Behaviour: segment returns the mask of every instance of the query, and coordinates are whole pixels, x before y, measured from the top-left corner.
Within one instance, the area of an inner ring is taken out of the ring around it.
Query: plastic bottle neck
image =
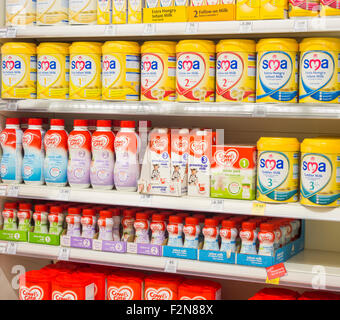
[[[30,125],[29,124],[28,129],[37,129],[42,130],[42,125]]]
[[[135,132],[135,129],[133,128],[120,128],[119,132]]]
[[[88,131],[88,127],[84,126],[74,126],[74,131]]]
[[[56,126],[52,125],[50,128],[50,130],[64,130],[64,126]]]
[[[106,132],[112,132],[111,129],[111,127],[97,127],[97,130],[95,131]]]
[[[8,129],[20,129],[20,125],[18,124],[19,125],[11,124],[7,124],[6,127]]]

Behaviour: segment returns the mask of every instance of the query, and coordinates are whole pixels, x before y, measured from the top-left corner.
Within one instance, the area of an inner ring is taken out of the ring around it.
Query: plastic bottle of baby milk
[[[203,250],[214,250],[218,251],[219,249],[218,237],[219,235],[218,220],[216,219],[205,219],[205,226],[203,227],[204,243]]]
[[[167,246],[182,247],[183,245],[183,234],[182,236],[183,230],[183,218],[179,216],[174,216],[174,215],[169,217],[169,223],[167,227],[168,235],[169,235],[168,242]]]

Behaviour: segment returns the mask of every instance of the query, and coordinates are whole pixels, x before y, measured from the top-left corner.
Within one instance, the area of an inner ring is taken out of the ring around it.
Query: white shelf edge
[[[63,100],[25,99],[27,100],[0,100],[0,111],[42,112],[65,113],[104,114],[156,115],[163,116],[230,117],[250,117],[273,118],[304,118],[327,119],[336,119],[340,118],[340,104],[298,104],[279,103],[275,104],[257,103],[246,103],[242,104],[234,103],[222,103],[218,102],[206,103],[157,102],[143,102],[139,101],[133,102],[115,101]]]
[[[58,187],[44,186],[33,186],[20,184],[18,185],[11,185],[19,188],[15,190],[14,196],[18,198],[23,198],[43,200],[68,201],[112,205],[121,205],[154,208],[195,211],[221,213],[241,214],[252,215],[252,209],[254,201],[245,200],[223,199],[223,205],[218,205],[220,209],[216,209],[216,204],[211,203],[214,198],[190,197],[186,196],[182,197],[173,197],[157,195],[152,195],[149,199],[135,192],[121,192],[114,190],[109,190],[79,189],[67,187],[62,188]],[[277,217],[340,222],[340,208],[317,208],[304,206],[298,203],[282,204],[271,204],[267,203],[264,214],[267,216]],[[4,188],[6,188],[7,196],[9,197],[13,196],[13,191],[4,184],[0,184]],[[65,189],[68,190],[65,194]]]
[[[77,25],[55,26],[36,26],[28,27],[22,26],[11,28],[9,33],[7,27],[0,28],[0,34],[3,39],[10,39],[14,37],[19,39],[32,38],[106,38],[104,37],[115,38],[129,37],[140,38],[166,36],[219,36],[241,34],[246,35],[250,37],[259,34],[280,34],[284,33],[303,34],[323,33],[326,35],[332,32],[340,33],[340,17],[314,18],[303,18],[298,19],[307,21],[301,29],[301,24],[296,24],[296,19],[260,20],[246,21],[251,23],[251,27],[243,28],[244,21],[222,21],[198,22],[198,29],[193,33],[188,33],[187,22],[167,23],[155,23],[151,34],[145,26],[148,24],[119,24],[109,28],[105,25]]]
[[[335,291],[340,291],[340,265],[337,267],[328,266],[329,261],[340,261],[340,254],[336,253],[310,250],[306,250],[284,263],[288,274],[280,279],[280,285],[299,287],[312,289],[317,282],[318,275],[314,268],[319,265],[323,266],[324,275],[324,283],[319,283],[324,286],[320,288]],[[177,273],[186,275],[225,279],[265,283],[266,277],[266,272],[265,268],[220,263],[204,262],[196,260],[174,259],[177,263]],[[136,254],[102,252],[98,251],[73,248],[70,248],[69,261],[97,264],[101,264],[122,267],[164,272],[166,261],[171,258],[163,257],[155,257],[143,255],[138,255],[138,260]],[[54,260],[58,258],[60,247],[18,242],[16,246],[16,255],[45,259],[50,259]],[[319,261],[319,264],[314,264],[315,259]]]

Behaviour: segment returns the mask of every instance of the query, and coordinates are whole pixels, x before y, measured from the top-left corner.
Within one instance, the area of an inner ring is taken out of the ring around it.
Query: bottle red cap
[[[112,216],[120,216],[121,212],[120,214],[120,209],[118,208],[110,208],[109,210],[112,214]]]
[[[101,210],[100,213],[100,217],[103,218],[112,218],[112,212],[108,210]]]
[[[95,216],[96,214],[96,213],[95,209],[86,208],[85,210],[84,208],[82,212],[83,216]]]
[[[135,121],[127,121],[123,120],[125,121],[120,121],[120,127],[123,128],[123,127],[126,128],[135,128]]]
[[[205,226],[209,226],[214,227],[218,226],[219,222],[218,220],[209,218],[207,220],[206,218],[204,222]]]
[[[74,127],[87,127],[88,125],[88,120],[84,119],[75,119],[74,122]]]
[[[6,125],[19,125],[20,121],[19,118],[7,118],[6,121]]]
[[[16,209],[17,207],[17,203],[15,202],[8,202],[4,204],[4,209]]]
[[[169,217],[169,221],[170,225],[172,223],[181,223],[183,222],[183,218],[181,216],[173,215]]]
[[[63,209],[61,206],[51,206],[49,211],[51,212],[49,213],[62,213]]]
[[[271,223],[261,223],[260,226],[260,230],[263,231],[274,231],[275,227],[275,224]]]
[[[53,126],[64,126],[65,122],[64,119],[51,119],[50,121],[50,125]]]
[[[82,210],[78,207],[72,207],[68,208],[68,214],[71,215],[80,215],[81,211]]]
[[[257,227],[256,226],[255,222],[253,222],[245,221],[247,222],[243,222],[242,225],[242,229],[247,230],[253,230]]]
[[[135,217],[135,210],[133,209],[125,209],[123,212],[123,217]]]
[[[113,120],[113,126],[116,127],[120,127],[121,121],[122,120]]]
[[[143,212],[138,212],[140,213],[136,213],[136,220],[146,220],[150,217],[149,216],[148,214]]]
[[[100,127],[106,127],[111,128],[112,124],[111,120],[97,120],[97,128]]]
[[[185,220],[185,224],[190,225],[198,225],[199,223],[199,219],[196,217],[187,217]]]
[[[32,206],[32,204],[30,203],[19,203],[19,210],[31,210]]]
[[[38,212],[47,212],[47,205],[43,204],[38,204],[36,205],[35,206],[35,211]]]
[[[96,124],[97,120],[93,119],[89,119],[88,121],[88,125],[91,126],[96,126]]]
[[[236,221],[234,220],[223,220],[222,223],[222,227],[225,228],[235,228],[236,226]]]
[[[28,120],[28,124],[31,125],[42,125],[43,121],[41,118],[31,118]]]
[[[152,216],[152,220],[153,222],[157,222],[164,221],[165,220],[165,216],[162,214],[153,214]]]

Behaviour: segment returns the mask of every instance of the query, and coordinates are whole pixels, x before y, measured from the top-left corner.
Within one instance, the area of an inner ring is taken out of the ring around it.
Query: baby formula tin
[[[317,206],[325,206],[332,207],[339,206],[340,188],[340,179],[339,175],[340,169],[340,138],[305,138],[301,145],[301,179],[300,188],[301,198],[300,200],[302,205]]]
[[[284,102],[297,103],[298,78],[298,44],[295,39],[283,38],[273,38],[269,39],[262,39],[258,42],[256,47],[257,51],[257,69],[256,92],[256,102]]]
[[[138,42],[124,41],[109,41],[104,43],[102,50],[102,100],[118,100],[137,101],[139,100],[140,76],[140,48]]]
[[[32,43],[16,42],[7,42],[1,47],[2,59],[2,80],[1,97],[4,99],[25,99],[36,98],[36,71],[37,67],[36,50],[36,45]]]
[[[213,41],[207,40],[182,40],[177,44],[176,49],[177,60],[176,65],[176,74],[177,80],[176,85],[177,97],[177,101],[192,102],[206,101],[207,102],[215,100],[215,45]]]
[[[298,201],[299,171],[299,154],[300,144],[296,138],[281,138],[261,137],[257,143],[258,152],[257,179],[257,200],[265,202],[294,202]]]
[[[70,99],[86,99],[101,100],[101,62],[102,44],[97,42],[74,42],[70,47]]]
[[[299,103],[336,103],[340,102],[340,84],[339,80],[340,70],[339,58],[340,54],[340,39],[334,38],[305,38],[300,44],[301,59],[300,64]]]
[[[69,23],[72,24],[96,24],[97,22],[97,0],[69,0]]]
[[[69,11],[68,1],[62,0],[37,0],[37,15],[36,19],[37,21],[37,25],[63,25],[68,24]]]
[[[38,56],[37,77],[37,95],[38,99],[69,99],[69,43],[41,43],[37,49]]]
[[[217,56],[216,67],[216,101],[219,102],[225,101],[234,102],[255,102],[256,62],[255,46],[255,41],[251,40],[235,39],[229,40],[221,40],[216,47]]]
[[[6,25],[9,26],[23,26],[21,25],[28,26],[36,24],[36,0],[6,0],[6,9],[5,7],[6,13]]]
[[[168,101],[174,101],[176,98],[176,42],[168,41],[147,41],[142,45],[141,50],[142,55],[141,62],[141,101],[155,101],[159,100]]]

